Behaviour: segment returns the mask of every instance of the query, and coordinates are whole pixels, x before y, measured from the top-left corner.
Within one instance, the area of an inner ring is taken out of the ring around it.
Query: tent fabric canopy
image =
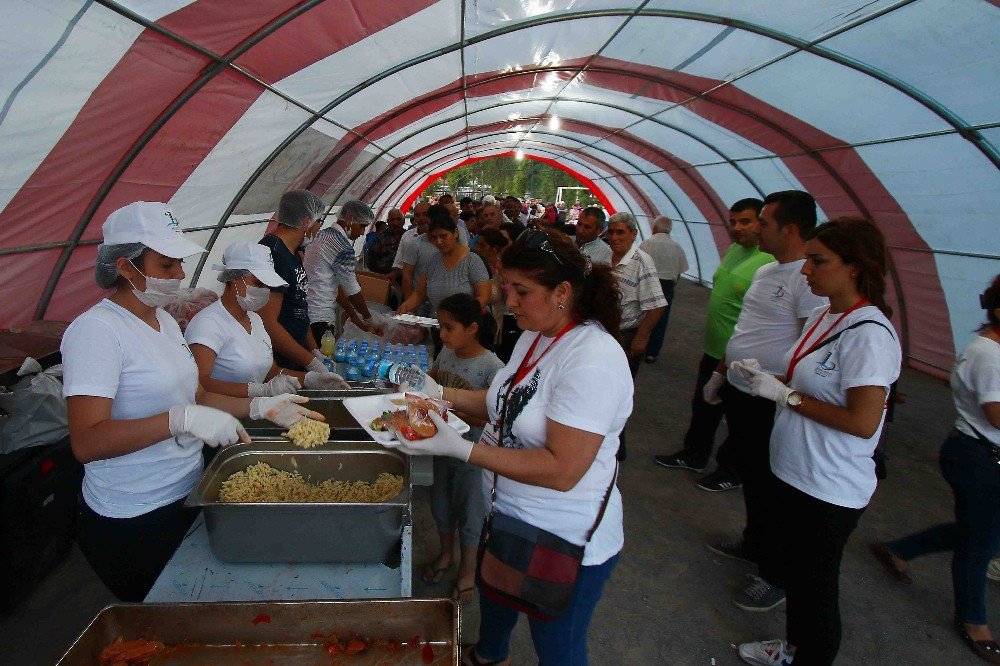
[[[522,151],[526,157],[553,163],[597,190],[608,208],[633,212],[644,228],[659,213],[675,219],[674,236],[692,259],[689,277],[709,283],[727,244],[727,207],[738,199],[784,189],[806,189],[816,197],[823,220],[850,213],[874,220],[887,236],[893,258],[889,292],[908,364],[942,376],[983,317],[975,296],[1000,269],[1000,150],[1000,98],[995,81],[1000,61],[1000,2],[993,0],[399,0],[264,0],[238,4],[219,0],[10,0],[5,3],[0,118],[0,278],[11,287],[0,303],[0,326],[18,326],[34,318],[72,319],[103,296],[93,281],[93,263],[103,221],[112,210],[137,199],[168,201],[189,238],[211,251],[184,264],[192,284],[210,286],[216,278],[209,268],[232,241],[262,236],[283,190],[311,188],[333,207],[353,197],[369,201],[380,215],[410,199],[431,177],[475,160]]]

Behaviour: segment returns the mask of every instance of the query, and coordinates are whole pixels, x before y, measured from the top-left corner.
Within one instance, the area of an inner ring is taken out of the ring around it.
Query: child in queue
[[[453,564],[455,532],[459,533],[460,549],[459,571],[454,596],[458,601],[467,601],[472,598],[475,587],[476,554],[486,509],[486,502],[482,488],[483,470],[466,462],[448,456],[435,456],[433,466],[434,480],[431,490],[431,509],[440,537],[440,553],[424,569],[423,580],[431,584],[439,582]],[[467,294],[455,294],[442,300],[437,311],[443,348],[437,357],[429,374],[443,387],[473,390],[487,389],[496,373],[504,366],[492,350],[495,333],[495,319],[485,311],[477,299]],[[478,442],[485,421],[460,414],[473,427],[466,436],[472,442]]]

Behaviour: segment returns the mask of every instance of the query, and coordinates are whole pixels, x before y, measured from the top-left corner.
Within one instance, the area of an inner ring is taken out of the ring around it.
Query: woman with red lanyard
[[[983,659],[994,664],[1000,664],[1000,647],[987,624],[985,582],[988,564],[1000,547],[1000,393],[1000,274],[979,298],[988,320],[959,356],[951,375],[951,384],[957,415],[954,429],[943,444],[940,453],[940,469],[955,494],[955,522],[942,524],[892,542],[872,544],[872,552],[894,578],[905,584],[912,584],[907,561],[933,552],[952,551],[953,555],[951,564],[954,592],[956,630],[970,649]]]
[[[533,643],[540,663],[546,666],[586,666],[588,624],[624,543],[621,496],[614,483],[619,436],[632,410],[633,385],[626,356],[616,340],[620,318],[620,296],[609,266],[591,266],[567,235],[529,229],[503,252],[501,268],[508,308],[524,331],[507,366],[499,371],[487,391],[469,391],[447,388],[442,394],[456,410],[489,420],[479,444],[472,445],[437,417],[438,435],[406,444],[402,449],[412,455],[449,455],[484,468],[484,488],[496,488],[495,510],[586,548],[568,609],[553,620],[529,619]],[[510,664],[509,639],[521,613],[480,593],[481,620],[478,643],[463,650],[463,664]],[[442,396],[441,388],[428,378],[423,387],[428,394]],[[596,524],[590,541],[586,536]]]
[[[901,349],[888,317],[892,314],[884,299],[887,253],[884,236],[872,222],[857,218],[840,218],[818,226],[806,245],[806,261],[801,270],[814,294],[828,298],[831,305],[818,308],[808,319],[802,336],[785,355],[786,376],[780,378],[760,371],[752,358],[732,363],[748,378],[753,394],[776,401],[779,408],[770,440],[771,467],[776,477],[775,505],[782,509],[774,516],[771,561],[782,580],[774,582],[787,590],[786,639],[741,644],[739,652],[744,661],[754,664],[832,665],[840,645],[839,572],[844,547],[876,488],[875,464],[871,457],[880,437],[888,389],[900,373]]]

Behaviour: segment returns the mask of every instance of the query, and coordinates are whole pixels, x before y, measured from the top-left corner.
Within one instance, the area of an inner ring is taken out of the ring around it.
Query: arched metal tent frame
[[[48,280],[35,313],[39,319],[43,316],[71,254],[78,245],[94,214],[117,180],[142,149],[176,112],[210,80],[226,69],[231,69],[312,114],[311,118],[288,136],[255,171],[239,191],[213,231],[209,244],[213,244],[237,204],[268,165],[300,134],[335,107],[367,87],[396,73],[445,54],[512,32],[550,23],[608,16],[673,18],[724,25],[779,41],[793,47],[792,51],[781,55],[692,98],[696,99],[798,52],[807,52],[867,75],[904,94],[932,111],[986,156],[995,167],[1000,168],[1000,158],[995,147],[975,128],[928,95],[882,71],[820,46],[825,41],[910,4],[916,0],[905,0],[841,26],[815,40],[807,41],[753,23],[706,13],[638,8],[583,11],[536,17],[466,39],[464,32],[466,9],[464,0],[461,13],[462,37],[459,42],[398,64],[372,77],[341,95],[317,112],[248,73],[232,62],[266,36],[319,4],[323,0],[309,0],[284,13],[257,31],[224,56],[217,55],[110,0],[96,0],[103,6],[205,56],[215,63],[198,77],[134,143],[99,190],[75,228]],[[907,329],[902,291],[894,273],[893,278],[901,307],[904,349]]]

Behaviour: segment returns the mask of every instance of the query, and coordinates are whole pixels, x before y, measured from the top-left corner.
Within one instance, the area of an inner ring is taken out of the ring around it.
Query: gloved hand
[[[314,357],[321,362],[325,361],[326,356],[318,349],[312,349],[311,352]]]
[[[776,402],[778,406],[783,407],[787,404],[787,399],[792,390],[773,375],[758,369],[744,365],[737,369],[749,380],[751,393],[756,396],[762,397]]]
[[[228,446],[239,441],[250,443],[250,438],[238,420],[230,414],[211,407],[196,405],[178,405],[171,408],[168,413],[168,425],[170,433],[177,438],[180,445],[180,438],[194,438],[211,447]]]
[[[421,387],[411,387],[408,382],[403,382],[398,386],[398,390],[405,393],[411,390],[423,392],[429,397],[434,398],[443,399],[443,388],[431,377],[418,368],[420,366],[411,365],[410,368],[416,368],[423,376],[423,383]]]
[[[307,371],[318,372],[330,372],[322,359],[326,359],[320,354],[321,358],[314,358],[306,367]]]
[[[740,373],[745,379],[749,380],[752,376],[752,371],[760,371],[762,368],[758,360],[754,358],[748,358],[732,362],[729,367],[735,371]]]
[[[704,401],[710,405],[719,405],[722,401],[718,397],[718,392],[725,382],[725,376],[714,370],[712,375],[703,387],[702,393]]]
[[[252,398],[257,397],[266,397],[295,392],[301,388],[301,384],[297,378],[291,375],[278,374],[269,381],[264,383],[252,382],[248,383],[248,396]]]
[[[428,415],[435,424],[438,430],[434,436],[426,439],[409,441],[397,432],[395,434],[400,443],[397,449],[409,455],[421,456],[426,455],[437,455],[453,457],[468,463],[474,444],[470,441],[465,439],[436,412],[428,410]]]
[[[309,401],[307,397],[291,394],[283,394],[272,397],[262,397],[251,399],[250,408],[250,417],[254,419],[266,419],[284,428],[289,428],[299,421],[307,417],[319,421],[325,421],[325,417],[300,405]]]
[[[305,388],[310,389],[328,390],[335,389],[349,389],[350,385],[339,375],[325,370],[321,372],[315,371],[307,372],[305,376]]]

